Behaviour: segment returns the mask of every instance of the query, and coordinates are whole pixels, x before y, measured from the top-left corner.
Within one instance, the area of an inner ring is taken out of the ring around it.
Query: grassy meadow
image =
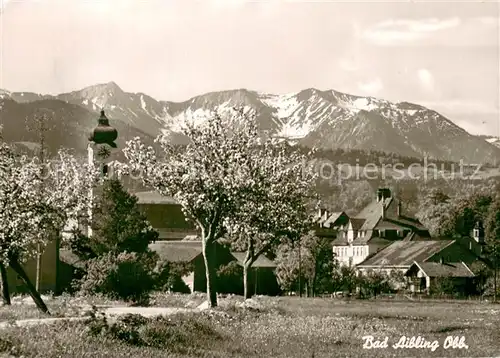
[[[176,314],[162,318],[144,318],[132,315],[123,317],[113,324],[98,317],[88,322],[62,322],[52,325],[42,325],[31,327],[11,327],[4,329],[0,337],[0,351],[4,356],[43,357],[231,357],[462,357],[500,357],[500,305],[477,302],[427,302],[413,301],[353,300],[349,301],[332,299],[284,297],[257,297],[243,304],[241,297],[230,296],[220,299],[220,307],[214,310],[196,311]],[[152,300],[151,305],[179,307],[196,307],[204,298],[200,295],[159,295]],[[430,342],[437,341],[440,345],[433,351],[429,348],[407,348],[395,349],[391,346],[397,343],[401,336],[420,336]],[[0,321],[30,317],[29,312],[36,312],[35,307],[24,305],[0,308]],[[369,335],[381,341],[387,336],[388,348],[363,349],[363,337]],[[448,336],[462,337],[469,349],[443,346]],[[58,315],[68,315],[71,304],[62,304],[56,299],[48,305],[53,309],[59,307]],[[118,305],[120,302],[94,302],[91,304]],[[5,315],[10,309],[11,315]]]

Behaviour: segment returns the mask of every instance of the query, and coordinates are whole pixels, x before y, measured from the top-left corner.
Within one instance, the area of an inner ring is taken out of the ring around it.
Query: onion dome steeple
[[[117,146],[115,142],[118,136],[117,130],[109,124],[109,121],[105,114],[104,110],[101,110],[101,114],[98,120],[98,124],[91,134],[88,140],[98,144],[109,144],[112,148],[116,148]]]

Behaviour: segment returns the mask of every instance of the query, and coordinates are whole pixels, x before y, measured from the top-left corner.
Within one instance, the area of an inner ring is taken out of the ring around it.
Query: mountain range
[[[240,89],[207,93],[182,102],[163,101],[157,100],[146,94],[125,92],[114,82],[87,87],[81,90],[55,95],[0,90],[0,122],[4,125],[3,134],[5,139],[29,147],[36,143],[36,132],[30,129],[30,122],[38,111],[49,111],[51,123],[46,136],[52,152],[61,146],[71,148],[83,153],[86,147],[89,132],[96,126],[100,109],[104,108],[111,124],[119,131],[118,145],[122,147],[125,141],[139,135],[149,144],[161,132],[170,133],[172,141],[181,144],[187,141],[179,132],[181,124],[188,120],[199,121],[216,109],[223,113],[235,107],[243,107],[245,111],[255,110],[260,129],[265,133],[302,146],[329,149],[339,148],[382,151],[412,157],[426,157],[444,160],[457,161],[463,160],[469,163],[495,163],[500,160],[500,143],[472,135],[436,111],[419,105],[405,102],[394,103],[381,99],[351,95],[333,90],[322,91],[312,88],[289,94],[272,94]]]

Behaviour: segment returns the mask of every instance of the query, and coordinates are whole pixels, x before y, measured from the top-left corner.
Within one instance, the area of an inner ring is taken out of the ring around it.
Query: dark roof
[[[427,231],[421,232],[416,232],[412,231],[405,236],[404,240],[407,241],[423,241],[421,240],[428,241],[430,237],[430,235]],[[433,237],[432,240],[435,241],[441,240],[441,238],[439,238]],[[446,238],[446,240],[450,240],[450,238]]]
[[[325,212],[320,213],[322,214],[317,213],[315,216],[315,222],[321,226],[322,226],[324,222],[328,219],[328,214]],[[327,215],[325,215],[326,213]]]
[[[416,219],[411,218],[404,216],[394,216],[389,214],[384,220],[403,226],[411,228],[414,228],[418,230],[426,230],[426,228]]]
[[[252,265],[252,267],[272,268],[276,268],[276,264],[272,261],[267,258],[263,255],[260,255],[257,259]],[[243,265],[245,259],[246,253],[244,252],[231,252],[231,254],[238,262],[238,264]]]
[[[402,215],[398,216],[397,211],[398,202],[392,198],[387,198],[383,200],[383,204],[385,207],[385,220],[403,226],[413,228],[420,230],[427,230],[417,219]],[[360,212],[354,218],[366,219],[365,220],[360,230],[373,230],[382,218],[382,202],[374,201],[369,204]]]
[[[415,265],[429,277],[474,277],[475,275],[471,270],[466,264],[462,262],[456,263],[449,263],[427,262],[416,262],[412,265]]]
[[[59,261],[60,261],[71,266],[78,268],[84,268],[85,265],[83,260],[82,260],[74,253],[71,250],[67,249],[60,249],[59,252]]]
[[[174,228],[155,228],[159,235],[157,240],[168,240],[181,241],[179,240],[193,241],[193,238],[196,238],[195,241],[199,241],[198,235],[198,231],[196,229]]]
[[[161,260],[171,262],[189,262],[193,261],[196,257],[202,254],[202,245],[200,241],[158,241],[149,245],[150,249],[158,254]]]
[[[335,246],[345,246],[349,244],[346,237],[344,236],[340,236],[342,237],[337,237],[336,239],[332,241],[332,245]]]
[[[133,193],[138,199],[138,204],[177,204],[178,206],[178,203],[174,198],[166,196],[161,195],[161,194],[155,191],[143,191],[141,192],[137,192]]]
[[[336,224],[335,223],[342,215],[346,215],[345,214],[344,212],[333,212],[335,213],[331,213],[331,214],[327,219],[327,220],[323,222],[323,225],[329,227],[331,223],[332,224]]]
[[[202,254],[202,245],[201,241],[160,241],[155,243],[150,244],[149,248],[157,253],[162,261],[177,262],[192,262],[197,257]],[[252,265],[252,267],[267,267],[272,268],[276,267],[276,264],[261,254]],[[242,252],[231,252],[231,254],[237,262],[241,265],[243,264],[246,253]]]
[[[382,210],[381,205],[383,204],[387,209],[394,200],[391,198],[385,198],[382,202],[374,201],[369,204],[360,212],[354,218],[364,219],[364,222],[360,230],[372,230],[376,226],[380,219],[382,215]]]
[[[354,230],[360,230],[363,225],[364,225],[365,221],[365,219],[361,218],[350,218],[349,220],[352,225]]]
[[[424,261],[456,241],[452,240],[440,240],[418,241],[405,241],[401,240],[393,243],[383,249],[372,257],[361,263],[358,267],[367,266],[410,266],[415,261],[419,262]]]

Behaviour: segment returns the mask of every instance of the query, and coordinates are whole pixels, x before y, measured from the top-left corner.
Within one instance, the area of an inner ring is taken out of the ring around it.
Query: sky
[[[1,0],[0,26],[0,88],[12,91],[26,91],[53,94],[72,91],[95,84],[114,81],[125,91],[146,93],[159,100],[182,101],[207,92],[240,88],[273,93],[289,93],[312,87],[322,90],[332,89],[353,94],[421,104],[438,111],[471,133],[500,136],[500,108],[499,3],[495,1],[381,2],[302,1],[182,0]]]

